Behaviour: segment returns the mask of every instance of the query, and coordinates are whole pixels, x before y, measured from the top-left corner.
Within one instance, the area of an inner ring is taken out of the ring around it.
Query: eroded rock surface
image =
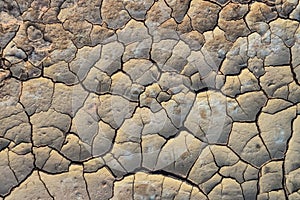
[[[300,199],[300,159],[299,155],[300,135],[300,26],[300,3],[296,0],[271,1],[227,0],[113,0],[0,0],[0,199],[11,200],[52,199],[131,200],[167,200],[268,199]]]

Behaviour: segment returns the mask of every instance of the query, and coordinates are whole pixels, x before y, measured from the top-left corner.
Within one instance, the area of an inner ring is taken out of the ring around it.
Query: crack
[[[47,192],[50,197],[54,200],[55,198],[54,197],[50,192],[45,183],[42,179],[39,171],[37,171],[38,176],[40,181],[41,181]]]
[[[85,185],[85,189],[88,195],[88,199],[91,200],[90,193],[89,193],[87,181],[83,173],[82,176],[82,177],[84,181]]]
[[[286,184],[287,182],[285,167],[287,151],[289,150],[289,146],[291,141],[294,134],[296,134],[294,128],[294,123],[298,116],[297,114],[292,120],[291,123],[291,134],[289,138],[287,139],[286,146],[286,152],[285,150],[284,155],[282,167],[282,185],[285,197],[286,197],[287,200],[288,198],[288,193],[289,195],[288,189]]]
[[[18,178],[15,173],[15,172],[10,165],[9,152],[8,150],[7,152],[8,166],[10,170],[13,174],[15,179],[18,183],[19,185],[20,183],[20,182]]]

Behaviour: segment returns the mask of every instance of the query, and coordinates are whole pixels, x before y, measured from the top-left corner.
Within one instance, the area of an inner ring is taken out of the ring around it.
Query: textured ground
[[[84,199],[101,200],[109,199],[118,200],[183,200],[256,199],[265,200],[300,199],[300,26],[300,5],[297,0],[260,1],[239,0],[65,0],[0,0],[0,199],[11,200],[57,199],[62,200]]]

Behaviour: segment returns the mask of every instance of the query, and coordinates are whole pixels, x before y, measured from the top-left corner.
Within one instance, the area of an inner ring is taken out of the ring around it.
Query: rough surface
[[[300,199],[300,45],[300,4],[298,0],[267,1],[230,0],[0,0],[0,199],[9,200],[59,199],[124,200],[237,200]]]

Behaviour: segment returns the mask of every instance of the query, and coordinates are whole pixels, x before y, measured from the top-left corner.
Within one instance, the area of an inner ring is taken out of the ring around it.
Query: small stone
[[[58,151],[52,150],[49,155],[49,157],[44,164],[42,168],[45,171],[51,173],[56,173],[67,172],[69,169],[69,165],[72,163],[57,152]]]
[[[156,134],[152,134],[150,135],[146,135],[142,137],[142,144],[141,142],[142,149],[142,153],[143,159],[142,166],[150,170],[154,170],[155,169],[155,165],[157,162],[159,154],[163,145],[166,141],[164,138]]]
[[[260,189],[260,193],[264,193],[273,191],[274,190],[282,189],[283,188],[282,181],[283,176],[282,171],[282,161],[274,161],[272,162],[271,162],[262,167],[261,172],[261,176],[259,182]]]
[[[117,128],[121,126],[125,119],[131,117],[133,113],[136,106],[136,104],[131,102],[124,98],[120,96],[114,95],[101,95],[99,98],[100,104],[98,108],[98,113],[101,119],[105,122],[109,124],[114,128]]]
[[[159,155],[157,159],[157,163],[155,169],[158,170],[163,170],[168,171],[175,174],[178,174],[184,177],[186,176],[195,162],[199,153],[199,149],[203,148],[203,144],[197,139],[193,136],[186,132],[182,132],[176,137],[168,141],[161,150]],[[184,141],[184,145],[180,144]]]
[[[206,59],[211,68],[215,70],[219,70],[220,65],[224,63],[224,65],[226,60],[223,60],[231,55],[239,57],[236,62],[242,62],[239,60],[241,59],[241,55],[243,56],[247,53],[242,50],[246,47],[245,43],[242,41],[246,38],[240,38],[240,40],[236,42],[234,47],[233,43],[227,40],[225,34],[226,33],[217,27],[212,30],[213,31],[208,31],[203,34],[206,42],[202,48],[203,55]],[[242,67],[240,63],[236,63],[238,64],[233,64],[228,66],[229,68],[229,66],[234,69],[232,66]],[[221,70],[224,74],[228,74],[226,73],[225,73]]]
[[[159,68],[162,68],[163,66],[171,56],[174,48],[177,43],[177,41],[176,40],[172,40],[168,39],[169,40],[161,40],[161,41],[157,43],[153,43],[152,46],[151,53],[151,57],[157,64]]]
[[[33,41],[37,41],[43,38],[43,34],[37,27],[33,26],[29,26],[27,29],[27,33],[29,40]]]
[[[205,182],[201,184],[200,185],[199,187],[207,194],[209,194],[212,190],[215,187],[221,182],[222,178],[218,173],[217,173],[213,175],[210,179]]]
[[[9,146],[10,142],[8,139],[0,138],[0,151],[1,151],[7,147]]]
[[[221,89],[222,93],[223,93],[227,96],[231,97],[235,97],[236,95],[241,93],[241,84],[240,80],[238,76],[225,76],[226,78],[225,83]]]
[[[292,130],[291,129],[292,124],[291,122],[296,116],[296,107],[294,106],[289,108],[288,108],[275,114],[273,114],[261,113],[259,117],[258,118],[258,125],[260,129],[262,139],[263,139],[266,146],[271,155],[271,158],[283,158],[285,153],[287,149],[287,140],[290,138]]]
[[[92,29],[90,34],[91,40],[92,45],[95,46],[99,44],[106,44],[110,42],[116,41],[117,39],[117,37],[114,31],[109,29],[106,27],[98,25],[94,25]]]
[[[100,121],[99,123],[99,127],[97,135],[95,135],[93,139],[92,148],[93,156],[103,155],[109,151],[113,145],[113,141],[115,138],[116,133],[114,129],[108,125]]]
[[[263,107],[262,111],[269,114],[274,114],[278,112],[282,111],[292,106],[293,104],[291,102],[281,99],[269,99],[266,106],[264,107]]]
[[[225,96],[218,92],[208,91],[210,92],[203,92],[198,94],[190,111],[186,119],[184,124],[186,128],[190,131],[198,138],[202,140],[206,141],[210,143],[223,143],[227,141],[231,127],[231,119],[227,116],[226,109],[227,102]]]
[[[167,177],[165,177],[163,182],[162,189],[161,198],[164,199],[174,199],[178,192],[181,184],[182,183],[178,180]]]
[[[265,72],[264,63],[263,65],[263,60],[260,59],[256,57],[252,58],[251,57],[248,61],[248,68],[256,77],[257,78],[258,78],[264,74]]]
[[[20,81],[17,80],[13,78],[9,79],[3,80],[0,86],[0,106],[2,107],[6,107],[15,106],[19,100],[21,93],[22,86]]]
[[[68,115],[60,113],[57,112],[51,109],[46,112],[42,112],[35,114],[31,117],[31,122],[33,126],[33,143],[37,146],[48,145],[53,148],[60,149],[64,141],[65,137],[65,133],[69,130],[71,123],[71,119]]]
[[[192,31],[181,35],[180,37],[184,42],[188,44],[190,49],[193,50],[200,50],[203,45],[204,45],[205,41],[204,36],[200,33],[197,31]]]
[[[117,31],[118,41],[119,41],[126,45],[136,42],[140,42],[151,37],[148,35],[148,31],[146,26],[141,22],[136,21],[134,20],[130,20],[123,29]]]
[[[9,136],[11,136],[12,131],[17,130],[19,126],[25,123],[28,123],[28,117],[24,111],[22,106],[19,104],[17,104],[13,106],[0,106],[1,107],[0,120],[0,134],[2,137],[7,134],[8,134],[7,138],[9,138]],[[30,132],[26,134],[30,134],[31,130],[28,131]],[[20,132],[20,137],[23,132]],[[26,132],[26,128],[24,131]]]
[[[153,112],[147,108],[143,108],[140,113],[140,115],[142,119],[143,125],[142,134],[144,135],[153,134],[157,133],[165,138],[169,138],[177,134],[178,130],[172,122],[165,110],[163,109],[157,112]]]
[[[187,199],[189,198],[192,191],[193,187],[184,182],[183,182],[177,194],[174,199],[174,200]]]
[[[113,188],[114,188],[112,200],[120,200],[131,199],[134,194],[133,194],[134,176],[126,176],[125,178],[120,181],[116,181]]]
[[[246,36],[251,33],[250,32],[243,18],[246,14],[248,11],[248,5],[243,5],[235,3],[229,3],[222,9],[219,15],[220,17],[218,23],[218,24],[222,30],[224,30],[225,33],[227,38],[231,41],[235,41],[236,39],[240,37]]]
[[[178,23],[182,22],[183,19],[187,12],[188,11],[191,0],[167,0],[166,2],[172,10],[172,15]]]
[[[0,44],[1,47],[6,47],[11,40],[12,40],[15,35],[20,23],[18,20],[18,19],[6,12],[0,12],[0,24],[2,28],[2,30],[0,34],[1,39]]]
[[[133,172],[141,166],[142,157],[140,144],[139,143],[129,142],[125,142],[123,143],[115,143],[111,151],[112,154],[124,169],[124,171],[122,172],[129,173]],[[111,168],[113,168],[113,166],[109,164],[107,165]]]
[[[91,147],[81,141],[78,137],[72,134],[68,134],[66,137],[65,142],[61,148],[61,152],[64,156],[73,161],[79,161],[81,162],[91,157]]]
[[[138,199],[148,197],[146,198],[153,199],[157,198],[162,195],[161,194],[163,189],[163,185],[164,177],[161,175],[156,175],[148,174],[141,172],[139,172],[135,174],[134,179],[134,198]]]
[[[270,157],[266,148],[263,143],[263,142],[258,135],[259,133],[255,123],[240,123],[234,122],[233,125],[228,144],[233,150],[245,160],[254,165],[259,167],[270,159]]]
[[[66,61],[61,61],[52,65],[44,67],[44,76],[52,79],[53,82],[61,82],[66,84],[67,85],[72,85],[78,83],[78,80],[75,74],[71,71],[70,71],[68,63],[64,62]]]
[[[123,64],[123,70],[128,74],[133,82],[144,86],[149,85],[157,81],[159,76],[159,72],[156,66],[150,61],[143,59],[130,59],[130,60]]]
[[[8,196],[5,198],[9,200],[20,199],[38,199],[49,200],[53,199],[49,194],[46,187],[40,179],[39,175],[37,171],[34,171],[28,178],[12,191],[12,193]]]
[[[141,136],[143,128],[143,119],[142,121],[143,116],[141,116],[141,113],[146,111],[148,110],[144,109],[137,108],[136,112],[134,114],[131,118],[127,119],[124,120],[124,122],[118,130],[116,135],[115,142],[118,143],[131,142],[140,143],[141,139]]]
[[[80,81],[84,80],[90,70],[96,63],[101,57],[100,58],[101,49],[103,50],[101,45],[99,45],[95,47],[83,47],[80,49],[78,51],[74,60],[71,61],[69,65],[71,71],[77,76]]]
[[[233,199],[240,200],[244,199],[241,186],[234,180],[229,178],[223,178],[222,182],[213,189],[208,195],[209,199]]]
[[[169,101],[171,97],[172,96],[165,92],[160,92],[158,96],[157,95],[157,100],[159,103],[168,101],[168,99]]]
[[[199,185],[211,179],[214,175],[219,169],[214,160],[213,154],[212,153],[209,147],[208,146],[203,149],[195,163],[192,168],[189,174],[188,179],[194,182]]]
[[[122,0],[116,0],[118,1],[112,0],[105,0],[102,2],[101,9],[101,15],[103,19],[104,22],[107,23],[108,27],[114,29],[118,29],[122,27],[130,20],[130,16],[125,8]]]
[[[260,34],[263,35],[268,29],[268,22],[269,22],[277,17],[277,13],[276,10],[272,10],[272,8],[264,3],[260,2],[254,2],[250,7],[250,11],[246,16],[246,21],[249,27],[252,31],[256,31]]]
[[[183,124],[186,119],[187,116],[191,109],[195,99],[195,94],[191,92],[186,92],[188,93],[180,93],[173,95],[171,99],[169,101],[161,103],[166,112],[168,116],[176,128],[179,128],[184,125]]]
[[[58,17],[59,20],[63,22],[68,19],[75,19],[73,20],[77,22],[79,21],[86,20],[91,23],[96,24],[101,24],[102,21],[101,16],[99,10],[101,6],[101,1],[97,0],[88,0],[83,2],[71,1],[67,1],[61,2],[63,1],[58,1],[56,6],[60,7],[60,11]]]
[[[300,142],[300,138],[298,134],[296,134],[300,127],[299,128],[299,123],[300,119],[298,116],[293,122],[293,130],[292,135],[288,144],[289,148],[287,150],[285,160],[285,174],[289,174],[290,172],[297,171],[297,170],[300,166],[300,163],[298,157],[299,156],[297,146]]]
[[[94,173],[84,173],[84,177],[86,181],[88,193],[91,195],[89,197],[92,199],[100,199],[98,198],[105,199],[109,199],[112,197],[113,193],[113,186],[114,178],[112,174],[105,168],[103,168]]]
[[[100,56],[99,53],[95,55],[100,57],[99,58],[97,62],[92,64],[95,64],[95,67],[102,71],[106,73],[110,76],[116,72],[117,70],[121,68],[121,58],[124,51],[124,47],[121,43],[117,42],[113,42],[103,45],[102,50]]]
[[[228,52],[225,59],[221,66],[220,71],[225,75],[231,75],[236,74],[236,75],[240,74],[241,70],[242,69],[246,67],[247,67],[247,63],[248,57],[247,53],[248,49],[248,43],[247,38],[238,38],[234,43],[232,47],[231,48],[227,50]],[[222,58],[226,56],[224,56],[219,57]],[[223,53],[226,53],[226,50],[225,52]]]
[[[24,105],[26,112],[30,115],[34,115],[32,114],[37,113],[42,111],[46,111],[50,108],[52,99],[50,98],[53,94],[54,86],[53,82],[48,79],[44,78],[39,78],[37,79],[32,79],[25,82],[23,82],[22,93],[20,99],[21,103]]]
[[[74,116],[77,111],[83,106],[83,104],[87,97],[88,93],[83,89],[81,85],[67,86],[63,84],[59,83],[56,83],[55,85],[52,103],[51,108],[52,108],[56,111],[61,113],[71,115],[69,116]]]
[[[84,172],[88,173],[95,172],[97,171],[105,165],[105,164],[104,160],[100,157],[95,157],[97,158],[93,158],[85,162],[84,163]]]
[[[243,194],[245,199],[253,199],[257,198],[256,193],[257,195],[257,181],[255,180],[251,181],[247,181],[243,183],[242,182],[241,188],[242,186]]]
[[[146,16],[147,12],[153,4],[154,2],[154,0],[146,0],[142,1],[136,0],[124,0],[124,5],[126,9],[132,18],[136,19],[137,20],[144,20]]]
[[[257,115],[261,109],[265,104],[267,102],[267,98],[262,91],[253,91],[255,92],[250,92],[243,94],[234,99],[227,98],[227,107],[228,115],[232,117],[234,121],[240,121],[238,122],[247,121],[255,121],[257,117]]]
[[[147,13],[145,23],[149,29],[149,32],[153,34],[154,33],[156,32],[158,28],[161,24],[169,19],[171,14],[171,8],[167,6],[166,2],[163,0],[159,0],[155,2]]]
[[[8,150],[6,149],[7,150],[2,150],[0,153],[0,173],[2,174],[0,177],[0,182],[2,186],[0,189],[0,196],[2,197],[6,195],[10,192],[12,188],[18,185],[18,181],[16,176],[14,175],[14,171],[10,168],[8,154]]]
[[[286,46],[291,47],[294,45],[295,41],[295,34],[299,24],[297,22],[290,20],[284,20],[280,18],[279,18],[270,23],[270,29],[272,33],[276,35],[282,39]]]
[[[202,1],[191,1],[190,9],[188,10],[188,14],[192,20],[192,25],[194,29],[202,33],[206,31],[212,30],[216,25],[218,19],[218,15],[221,9],[221,7],[215,4],[205,1],[200,0]]]
[[[229,148],[226,146],[217,145],[213,145],[210,147],[215,160],[216,165],[219,167],[227,166],[231,166],[235,164],[239,161],[239,157]]]
[[[283,87],[287,85],[293,81],[293,76],[291,70],[289,66],[282,66],[278,67],[267,67],[265,68],[266,72],[264,76],[260,77],[260,83],[262,88],[267,94],[270,97],[284,98],[287,94],[287,87],[284,92],[284,93],[277,95],[276,94],[277,91]]]
[[[73,36],[70,32],[66,32],[64,29],[62,24],[55,23],[53,24],[47,24],[45,28],[45,30],[44,37],[52,40],[52,45],[53,51],[51,52],[49,57],[53,63],[57,63],[59,61],[63,61],[68,62],[72,61],[75,57],[77,50],[76,46],[73,43],[70,38],[74,37]],[[61,34],[56,34],[59,33]]]
[[[156,112],[162,109],[162,107],[159,103],[156,98],[158,98],[157,97],[161,91],[161,89],[158,83],[155,83],[147,87],[146,88],[144,92],[140,94],[139,101],[141,106],[145,106],[151,109],[152,112]]]
[[[41,179],[45,184],[49,192],[54,198],[73,199],[86,199],[88,198],[88,194],[86,188],[86,184],[83,175],[83,171],[82,166],[71,165],[69,171],[64,173],[52,175],[41,172],[40,175]]]

